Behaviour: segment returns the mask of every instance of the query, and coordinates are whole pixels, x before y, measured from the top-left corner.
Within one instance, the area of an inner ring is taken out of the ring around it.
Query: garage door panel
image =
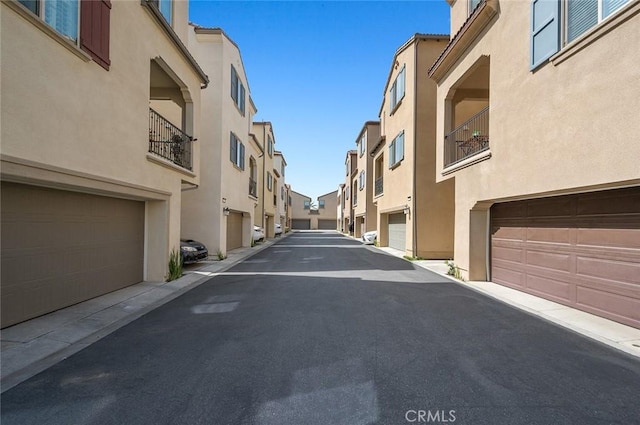
[[[599,314],[609,316],[614,316],[619,320],[627,322],[631,319],[640,322],[640,299],[614,293],[609,293],[590,288],[578,286],[577,291],[577,304],[587,310]]]
[[[406,216],[403,214],[393,214],[388,216],[388,243],[389,247],[403,251],[407,250],[406,249]]]
[[[577,274],[584,277],[593,277],[622,282],[627,282],[640,285],[640,263],[619,261],[614,261],[597,258],[581,257],[577,257]]]
[[[236,249],[242,247],[242,227],[243,217],[242,213],[232,212],[227,216],[227,244],[226,249],[231,250]]]
[[[543,275],[542,276],[527,274],[526,277],[526,287],[534,293],[544,295],[557,301],[566,302],[564,303],[571,301],[572,285],[563,280],[559,280]]]
[[[553,270],[569,272],[571,268],[572,256],[568,254],[531,250],[526,250],[526,263],[531,266],[535,266]]]
[[[311,226],[310,225],[310,220],[308,219],[293,219],[292,222],[292,228],[298,230],[310,230]]]
[[[492,281],[511,287],[520,287],[524,275],[526,285],[522,290],[598,314],[640,328],[640,321],[638,317],[640,293],[640,187],[496,204],[491,208],[491,241]],[[515,250],[520,247],[524,252],[524,258],[520,263]],[[527,230],[519,240],[522,228]]]
[[[578,229],[577,242],[578,245],[585,245],[603,247],[626,248],[640,250],[640,229],[586,229],[582,228]]]
[[[575,230],[566,228],[537,228],[528,228],[526,232],[526,241],[531,242],[556,243],[570,245],[575,239]]]
[[[329,219],[319,219],[318,222],[318,229],[323,230],[335,230],[336,228],[336,221]]]

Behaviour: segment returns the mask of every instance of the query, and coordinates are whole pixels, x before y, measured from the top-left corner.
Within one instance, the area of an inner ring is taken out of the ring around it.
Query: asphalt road
[[[29,380],[1,394],[1,424],[170,424],[343,425],[432,423],[463,424],[640,424],[640,361],[469,290],[428,271],[334,233],[296,233],[137,320]]]

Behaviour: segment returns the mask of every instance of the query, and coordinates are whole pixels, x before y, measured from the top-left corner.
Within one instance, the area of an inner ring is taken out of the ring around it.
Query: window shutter
[[[240,95],[239,108],[242,113],[243,117],[245,114],[245,90],[244,86],[240,83]]]
[[[398,137],[397,141],[396,142],[396,159],[395,157],[396,163],[404,158],[404,130]]]
[[[243,171],[245,168],[245,146],[241,143],[239,143],[240,153],[240,167]]]
[[[80,47],[89,54],[96,63],[108,70],[110,65],[109,52],[110,26],[110,15],[111,5],[110,0],[81,0],[80,39]]]
[[[237,103],[238,99],[238,77],[234,67],[231,64],[231,96],[233,100]]]
[[[237,147],[235,137],[233,133],[231,133],[230,136],[230,159],[235,165],[237,162]]]
[[[404,97],[405,91],[405,68],[404,65],[398,77],[398,85],[396,89],[397,93],[396,94],[396,104]]]
[[[531,4],[531,36],[530,40],[531,48],[530,68],[533,69],[545,62],[549,58],[559,50],[560,46],[560,22],[559,18],[560,4],[560,0],[533,0]]]
[[[394,164],[395,162],[395,151],[394,153],[395,145],[395,140],[390,144],[389,149],[389,161],[388,165],[390,169]]]
[[[598,0],[569,0],[567,6],[567,41],[570,42],[576,39],[587,30],[598,23]]]

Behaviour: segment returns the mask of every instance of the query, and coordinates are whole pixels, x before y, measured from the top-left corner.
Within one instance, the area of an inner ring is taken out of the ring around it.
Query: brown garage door
[[[309,230],[311,227],[310,223],[310,219],[293,219],[292,222],[292,229],[301,230]]]
[[[235,249],[242,247],[242,225],[243,217],[242,213],[231,212],[227,217],[227,251]]]
[[[496,204],[491,208],[492,228],[491,246],[492,252],[492,281],[640,328],[640,187]]]
[[[10,183],[2,183],[2,207],[1,218],[2,250],[1,271],[2,309],[1,320],[4,327],[143,281],[144,235],[144,203],[140,202]]]
[[[323,230],[336,230],[337,226],[337,224],[336,220],[326,219],[319,219],[318,222],[318,229]]]

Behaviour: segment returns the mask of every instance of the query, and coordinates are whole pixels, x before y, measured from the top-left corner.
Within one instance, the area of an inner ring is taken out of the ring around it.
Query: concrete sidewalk
[[[632,327],[554,302],[491,282],[481,281],[461,281],[447,275],[448,267],[443,260],[416,260],[411,263],[439,274],[461,285],[527,312],[622,351],[640,358],[640,330]],[[403,258],[405,252],[387,247],[376,247],[376,248],[396,257]]]
[[[237,249],[229,252],[227,258],[221,261],[214,257],[196,264],[184,266],[182,277],[171,282],[143,282],[54,312],[4,329],[0,331],[1,345],[1,370],[0,393],[5,391],[35,375],[158,307],[170,301],[249,257],[254,255],[283,238],[287,237],[290,233],[276,239],[270,239],[255,246]]]

